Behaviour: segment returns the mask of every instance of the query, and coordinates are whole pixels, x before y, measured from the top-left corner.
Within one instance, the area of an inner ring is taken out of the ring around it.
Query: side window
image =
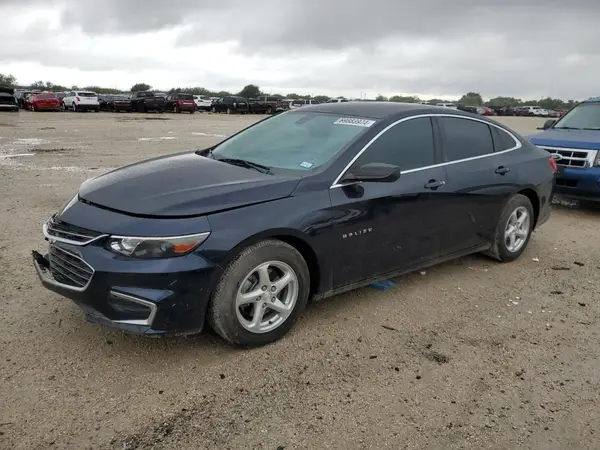
[[[514,148],[517,144],[513,138],[509,134],[502,130],[496,127],[490,127],[492,131],[492,135],[494,144],[494,148],[495,152],[499,152],[507,150]]]
[[[455,161],[484,155],[493,153],[494,149],[490,127],[485,123],[463,118],[445,117],[438,118],[444,141],[444,145],[447,161]]]
[[[434,165],[435,161],[433,130],[430,117],[407,120],[396,125],[377,138],[357,160],[354,164],[360,166],[369,163],[385,163],[397,166],[404,171]]]

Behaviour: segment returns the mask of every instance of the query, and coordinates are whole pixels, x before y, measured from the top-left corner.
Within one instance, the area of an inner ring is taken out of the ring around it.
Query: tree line
[[[303,95],[295,93],[279,94],[271,94],[263,93],[258,85],[251,84],[247,85],[240,91],[236,93],[225,91],[212,91],[203,87],[175,87],[165,91],[157,89],[146,83],[137,83],[128,91],[98,86],[65,86],[46,81],[37,81],[28,86],[19,86],[15,77],[11,75],[0,74],[0,86],[25,88],[50,91],[87,90],[103,94],[116,94],[152,90],[170,93],[176,92],[213,97],[223,97],[233,95],[237,95],[247,98],[254,98],[264,95],[277,96],[292,99],[313,99],[321,101],[327,101],[332,97],[325,95]],[[498,96],[485,101],[479,93],[471,92],[465,94],[454,103],[472,106],[512,106],[537,105],[543,108],[554,110],[569,109],[576,104],[576,100],[564,100],[549,97],[540,99],[524,99],[512,97]],[[374,99],[367,100],[415,103],[427,102],[432,104],[439,103],[447,103],[448,99],[422,99],[416,96],[405,96],[397,95],[389,97],[379,95]]]

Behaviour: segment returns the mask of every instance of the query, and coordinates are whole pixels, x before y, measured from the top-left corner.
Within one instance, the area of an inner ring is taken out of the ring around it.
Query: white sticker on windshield
[[[357,126],[364,127],[370,127],[376,122],[373,120],[357,118],[351,118],[345,117],[347,118],[340,118],[335,121],[334,124],[347,125]]]
[[[310,169],[314,164],[309,162],[303,161],[304,162],[300,163],[300,166],[304,168]]]

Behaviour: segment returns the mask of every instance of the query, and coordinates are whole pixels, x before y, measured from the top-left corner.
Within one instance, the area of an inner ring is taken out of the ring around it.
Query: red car
[[[495,111],[491,108],[483,106],[481,109],[482,110],[481,114],[485,116],[495,116],[497,115]]]
[[[31,111],[40,111],[45,110],[60,111],[60,101],[54,93],[48,92],[40,93],[32,96],[27,102],[29,106]]]

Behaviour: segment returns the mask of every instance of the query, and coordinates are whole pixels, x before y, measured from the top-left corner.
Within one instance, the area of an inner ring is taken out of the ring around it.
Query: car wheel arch
[[[225,267],[232,261],[245,249],[259,242],[270,239],[279,240],[288,244],[295,248],[302,256],[307,264],[310,276],[310,289],[309,298],[318,292],[321,281],[326,274],[321,273],[322,268],[318,260],[317,253],[313,247],[309,242],[306,235],[296,230],[283,228],[285,229],[277,229],[267,230],[248,237],[243,240],[232,249],[223,260],[218,262],[221,267]]]
[[[529,199],[532,205],[534,212],[534,219],[533,228],[535,229],[538,221],[540,210],[540,200],[539,196],[535,190],[531,188],[525,188],[516,193],[526,196]]]

